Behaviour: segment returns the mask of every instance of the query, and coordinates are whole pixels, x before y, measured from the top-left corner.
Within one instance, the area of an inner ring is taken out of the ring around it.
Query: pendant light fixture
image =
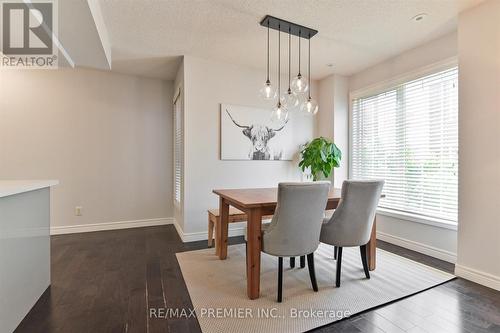
[[[297,24],[268,15],[260,22],[261,26],[266,27],[268,31],[267,38],[267,79],[261,91],[261,96],[267,100],[272,100],[277,96],[277,103],[271,114],[271,119],[273,122],[286,123],[289,117],[289,110],[296,108],[302,112],[309,115],[315,115],[318,111],[318,103],[312,99],[310,91],[311,89],[311,48],[310,39],[318,33],[319,31]],[[278,71],[277,92],[273,87],[269,79],[269,61],[270,57],[269,50],[269,29],[273,29],[278,31]],[[288,33],[288,89],[282,96],[281,93],[281,32]],[[301,39],[309,39],[308,60],[308,78],[301,75]],[[298,52],[298,75],[291,80],[292,46],[291,48],[292,36],[298,36]]]
[[[299,30],[299,38],[298,42],[299,42],[298,63],[298,73],[296,77],[292,80],[292,91],[297,94],[304,93],[308,90],[308,85],[306,80],[307,79],[302,76],[301,71],[301,40],[302,36],[301,35],[302,31]]]
[[[273,110],[271,114],[271,121],[274,123],[283,124],[287,122],[289,114],[287,107],[281,103],[281,98],[279,98],[276,106]],[[278,88],[277,93],[280,97],[280,92],[281,84],[280,86],[281,78],[281,42],[280,44],[281,37],[281,27],[282,26],[278,25]]]
[[[308,87],[309,85],[308,96],[307,100],[301,107],[301,111],[308,115],[315,115],[318,111],[318,104],[311,96],[310,79],[311,75],[310,70],[311,58],[310,49],[311,51],[310,45],[311,41],[309,37],[308,54]]]
[[[288,89],[281,99],[281,103],[286,106],[290,110],[298,106],[299,102],[297,95],[292,91],[291,86],[291,29],[289,26],[288,35]]]
[[[259,94],[262,99],[267,100],[272,100],[277,97],[276,96],[276,91],[274,87],[272,85],[270,81],[269,75],[270,53],[270,39],[269,32],[270,34],[269,20],[267,20],[267,77],[266,81],[261,89],[260,88]]]

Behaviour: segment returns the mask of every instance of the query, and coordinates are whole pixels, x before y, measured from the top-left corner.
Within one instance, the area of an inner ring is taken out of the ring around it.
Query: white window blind
[[[182,112],[183,114],[182,100],[180,97],[180,90],[179,93],[174,103],[174,197],[175,203],[180,204],[181,202],[182,177],[183,143],[183,139]]]
[[[352,110],[351,176],[355,179],[386,179],[383,193],[387,196],[381,200],[379,207],[401,212],[457,223],[458,161],[458,69],[455,67],[402,84],[374,95],[352,99]]]

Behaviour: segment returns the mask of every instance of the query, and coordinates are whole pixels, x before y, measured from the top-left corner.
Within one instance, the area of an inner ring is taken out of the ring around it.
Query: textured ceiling
[[[190,55],[263,69],[265,64],[266,29],[259,25],[260,20],[268,14],[304,25],[319,30],[318,35],[312,39],[311,47],[312,57],[312,78],[319,79],[333,73],[350,75],[400,53],[455,30],[458,13],[481,2],[480,0],[266,0],[99,0],[110,38],[114,70],[148,76],[173,79],[179,56]],[[426,19],[417,23],[410,19],[420,13],[428,13]],[[277,31],[272,34],[272,51],[276,54]],[[276,57],[272,57],[272,67],[276,68]],[[283,55],[287,48],[286,43],[282,43]],[[291,47],[297,47],[295,38]]]

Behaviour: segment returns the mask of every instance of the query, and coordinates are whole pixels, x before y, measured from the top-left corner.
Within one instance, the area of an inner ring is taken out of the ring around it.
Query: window
[[[181,203],[182,176],[182,168],[183,146],[183,132],[182,115],[183,113],[182,98],[180,98],[180,89],[174,101],[174,201],[177,205]]]
[[[448,223],[457,223],[458,189],[458,69],[455,67],[413,80],[372,95],[352,99],[352,108],[351,175],[353,179],[385,179],[384,193],[386,197],[380,200],[379,207],[389,210],[394,213],[405,213],[427,219],[435,219]]]

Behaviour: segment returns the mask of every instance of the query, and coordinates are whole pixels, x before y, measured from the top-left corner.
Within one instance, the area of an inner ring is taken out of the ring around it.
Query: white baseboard
[[[484,272],[468,267],[456,263],[455,268],[455,275],[471,281],[494,289],[500,291],[500,277]]]
[[[182,229],[175,218],[173,218],[173,224],[179,236],[184,243],[183,237],[183,233]]]
[[[418,252],[452,263],[456,263],[457,259],[456,253],[441,249],[425,244],[417,242],[396,236],[381,232],[377,230],[377,239],[396,245]]]
[[[65,226],[52,226],[50,229],[50,234],[53,235],[90,232],[99,231],[112,230],[132,228],[154,226],[165,225],[174,223],[174,219],[169,217],[170,218],[165,218],[147,219],[127,221],[109,222],[102,223],[88,224]]]
[[[175,219],[173,223],[179,236],[184,243],[189,242],[199,241],[208,239],[208,232],[206,231],[197,232],[185,233]],[[229,226],[228,237],[243,236],[246,228],[246,226],[241,226],[235,227]]]

